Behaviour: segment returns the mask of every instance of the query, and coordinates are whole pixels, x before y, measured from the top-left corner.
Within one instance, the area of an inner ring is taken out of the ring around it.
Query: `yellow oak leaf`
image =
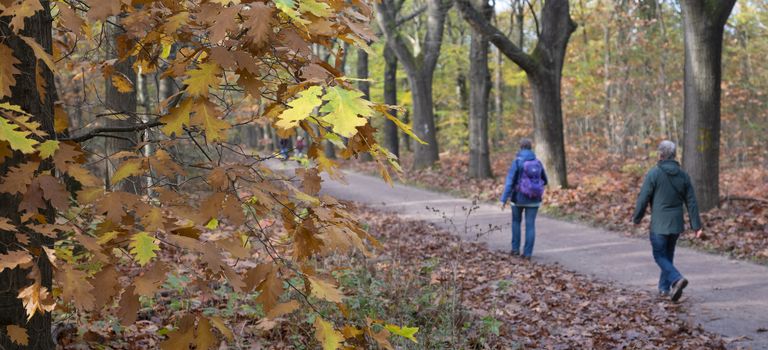
[[[365,125],[367,121],[366,117],[370,117],[373,114],[372,103],[364,98],[362,92],[349,90],[336,86],[329,88],[322,100],[328,102],[319,110],[327,114],[321,119],[330,124],[335,132],[344,137],[351,137],[357,133],[356,127]]]
[[[12,49],[1,43],[0,44],[0,100],[11,95],[11,87],[16,84],[16,80],[14,76],[21,74],[21,71],[14,66],[22,63],[15,57],[14,57]]]
[[[134,85],[128,77],[123,74],[119,72],[114,72],[110,77],[112,85],[121,93],[131,93],[134,89]]]
[[[28,154],[35,152],[34,145],[38,144],[38,141],[27,137],[32,133],[25,130],[15,130],[19,127],[4,117],[0,117],[0,140],[7,141],[12,149]]]
[[[116,184],[130,176],[135,176],[143,173],[143,167],[144,163],[143,159],[137,158],[132,158],[134,159],[129,159],[120,164],[110,180],[112,184]]]
[[[135,234],[131,237],[129,245],[131,254],[135,257],[139,265],[144,266],[154,258],[157,256],[155,251],[160,250],[157,240],[146,232],[140,232]]]
[[[323,350],[335,350],[340,348],[341,344],[344,340],[343,335],[339,332],[335,330],[332,324],[318,316],[317,316],[314,323],[315,329],[315,337],[321,344]]]
[[[219,65],[215,63],[205,63],[198,65],[198,69],[191,70],[188,74],[190,77],[182,82],[187,85],[186,91],[192,96],[199,96],[204,97],[209,95],[209,87],[213,87],[214,89],[218,89],[219,77],[222,71]]]
[[[318,86],[312,86],[297,94],[298,97],[288,103],[288,109],[284,110],[278,117],[278,121],[274,124],[280,128],[287,129],[298,126],[299,122],[308,118],[312,115],[314,109],[318,107],[323,102],[319,97],[322,93],[322,88]]]
[[[190,126],[190,115],[192,111],[193,100],[189,99],[186,99],[178,105],[170,109],[168,114],[160,118],[160,121],[165,124],[162,128],[163,133],[169,136],[174,134],[181,135],[184,125]]]
[[[308,12],[318,17],[330,17],[333,13],[328,4],[324,2],[313,0],[301,0],[299,6],[299,11],[306,13]]]
[[[69,126],[69,121],[68,116],[66,112],[62,106],[58,104],[54,106],[54,132],[61,133],[67,130]]]
[[[390,324],[386,324],[385,327],[388,331],[394,334],[401,336],[414,342],[414,343],[418,343],[418,342],[414,335],[418,332],[419,328],[417,327],[402,327]]]
[[[52,156],[59,148],[59,141],[53,140],[47,140],[38,145],[38,149],[41,159],[45,159]]]
[[[231,126],[229,123],[218,118],[221,113],[216,109],[216,105],[207,100],[203,100],[195,104],[194,109],[195,114],[192,118],[192,125],[201,126],[205,131],[206,138],[210,143],[218,140],[224,140],[226,137],[226,132]]]
[[[28,334],[26,329],[15,325],[8,325],[6,328],[7,333],[11,341],[19,345],[26,346],[28,345]]]
[[[337,288],[333,283],[317,278],[311,276],[307,276],[308,281],[309,279],[311,290],[311,294],[317,298],[326,300],[331,302],[338,303],[342,302],[343,295]]]

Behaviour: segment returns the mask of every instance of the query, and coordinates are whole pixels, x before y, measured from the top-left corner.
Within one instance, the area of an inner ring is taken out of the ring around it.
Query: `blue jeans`
[[[650,234],[650,238],[654,259],[661,271],[658,287],[661,292],[669,292],[672,284],[683,277],[673,264],[675,247],[680,234],[656,234],[652,232]]]
[[[518,253],[520,249],[521,233],[521,225],[523,218],[523,213],[525,216],[525,229],[526,233],[525,242],[523,253],[524,256],[530,257],[532,254],[535,241],[535,220],[539,207],[530,207],[512,206],[512,250],[514,253]]]

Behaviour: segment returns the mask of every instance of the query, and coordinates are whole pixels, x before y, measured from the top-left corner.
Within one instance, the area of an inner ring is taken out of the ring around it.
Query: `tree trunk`
[[[469,178],[488,178],[492,177],[489,155],[488,130],[488,111],[489,107],[490,77],[488,66],[488,58],[489,44],[487,38],[480,32],[473,28],[470,47],[470,90],[469,105],[470,109],[469,118]],[[475,7],[490,21],[493,9],[486,0],[475,1]]]
[[[397,58],[395,54],[389,46],[385,44],[384,53],[385,66],[384,71],[384,103],[392,106],[397,105]],[[399,146],[398,129],[395,123],[386,119],[384,127],[384,143],[386,148],[392,153],[399,158]],[[389,109],[388,113],[397,119],[397,110],[393,109]]]
[[[123,30],[105,21],[109,38],[107,46],[108,56],[117,60],[114,66],[115,74],[119,73],[123,75],[135,85],[133,90],[123,94],[113,85],[111,77],[107,77],[105,84],[105,105],[111,112],[122,114],[121,120],[107,118],[105,124],[109,127],[130,127],[140,122],[136,113],[137,109],[137,91],[138,86],[137,75],[133,68],[133,58],[120,60],[117,50],[117,42]],[[138,132],[113,133],[113,137],[104,138],[107,157],[120,151],[131,150],[138,144],[139,136]],[[133,193],[140,193],[142,185],[138,177],[130,176],[112,189]],[[116,169],[113,163],[114,159],[110,159],[106,181],[109,185],[109,180]]]
[[[439,159],[433,108],[432,83],[433,75],[439,56],[443,38],[445,20],[451,3],[445,0],[426,0],[426,7],[427,18],[423,46],[414,46],[413,51],[408,47],[399,32],[394,1],[390,0],[375,1],[377,23],[385,35],[387,44],[394,52],[406,71],[410,85],[413,99],[413,127],[415,134],[428,144],[416,143],[413,167],[419,169],[429,167]]]
[[[0,21],[0,35],[3,39],[1,43],[12,50],[13,54],[21,63],[16,65],[24,74],[16,75],[16,84],[11,87],[11,97],[0,101],[19,106],[32,115],[31,121],[41,123],[40,130],[54,136],[53,123],[53,102],[57,97],[52,73],[41,63],[42,75],[46,83],[46,97],[41,100],[36,88],[34,72],[38,61],[31,48],[9,29],[8,17],[3,17]],[[30,345],[24,347],[14,344],[7,335],[0,337],[0,349],[54,349],[55,345],[51,336],[51,328],[52,318],[50,313],[37,313],[28,322],[25,309],[17,296],[20,289],[33,283],[27,276],[30,270],[19,268],[3,270],[0,274],[0,328],[10,325],[16,325],[26,329]],[[25,20],[25,29],[19,34],[32,38],[50,53],[52,52],[52,19],[50,13],[49,1],[41,0],[43,9]],[[0,217],[8,218],[13,224],[19,224],[21,215],[18,209],[21,196],[0,193]],[[41,254],[36,264],[40,271],[41,285],[52,292],[52,267],[45,254]],[[34,232],[23,232],[28,235],[31,249],[39,249],[42,245],[53,249],[53,240]],[[1,253],[6,254],[9,247],[19,245],[11,232],[0,232]],[[10,167],[20,164],[23,159],[18,151],[13,156],[5,159],[0,166],[0,174],[5,175]],[[49,222],[53,222],[54,216],[53,210],[46,210],[44,214]],[[44,169],[51,166],[43,164]]]
[[[697,195],[699,207],[703,212],[719,205],[719,151],[721,120],[720,120],[721,72],[722,51],[724,26],[736,0],[705,1],[693,0],[681,0],[683,16],[685,50],[683,166],[690,176]]]
[[[541,25],[538,42],[532,54],[527,54],[494,26],[480,13],[476,11],[468,0],[456,0],[457,5],[463,16],[473,28],[485,34],[488,39],[510,59],[526,72],[533,92],[534,106],[534,131],[537,155],[548,169],[550,185],[554,187],[567,187],[567,174],[563,132],[562,110],[560,94],[561,86],[561,77],[565,54],[570,36],[577,27],[569,16],[569,4],[567,0],[548,0],[544,2],[540,18]]]
[[[362,79],[358,83],[359,90],[363,93],[366,100],[370,100],[370,84],[367,80],[369,77],[369,73],[368,69],[369,61],[368,53],[362,49],[358,49],[358,52],[356,66],[356,71],[358,79]],[[370,153],[363,153],[359,158],[363,161],[372,161],[373,159]]]
[[[494,147],[498,147],[503,138],[503,120],[504,116],[503,93],[504,86],[503,79],[503,60],[501,52],[497,49],[494,52],[494,63],[495,63],[493,88],[494,96],[494,113],[496,120],[495,131],[493,137],[493,141]]]
[[[563,129],[561,99],[560,91],[561,87],[560,74],[542,73],[538,75],[528,75],[533,97],[535,152],[544,165],[549,175],[550,186],[567,187],[567,181],[565,177],[566,171],[566,164]]]
[[[439,160],[437,141],[435,130],[433,105],[432,86],[432,76],[430,72],[429,76],[408,76],[413,102],[413,130],[416,136],[428,144],[424,145],[417,142],[413,143],[415,147],[413,169],[421,169],[429,167]]]

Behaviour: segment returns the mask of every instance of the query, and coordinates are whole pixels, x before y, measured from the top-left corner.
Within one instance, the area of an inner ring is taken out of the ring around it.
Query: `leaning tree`
[[[475,30],[481,32],[506,56],[521,68],[527,75],[533,96],[534,118],[534,135],[536,142],[536,151],[550,174],[550,184],[556,187],[567,187],[566,158],[564,144],[561,96],[561,76],[567,44],[576,26],[569,13],[569,4],[567,0],[548,0],[544,2],[537,28],[538,40],[532,53],[526,53],[497,28],[481,13],[476,10],[468,0],[456,0],[457,5],[463,16]]]

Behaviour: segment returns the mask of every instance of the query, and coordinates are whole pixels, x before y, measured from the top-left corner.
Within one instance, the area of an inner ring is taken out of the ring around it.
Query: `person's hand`
[[[695,234],[697,239],[701,238],[703,234],[703,229],[698,229],[700,230],[697,230]]]
[[[507,202],[503,202],[501,206],[501,210],[504,211],[505,211],[507,204]]]

